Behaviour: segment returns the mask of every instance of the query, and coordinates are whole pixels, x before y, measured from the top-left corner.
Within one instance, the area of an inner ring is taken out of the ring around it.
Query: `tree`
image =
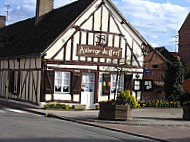
[[[184,73],[184,69],[182,63],[180,61],[176,61],[174,62],[168,62],[167,66],[168,66],[167,70],[166,71],[165,86],[166,94],[167,99],[171,101],[179,101],[179,99],[183,92]]]

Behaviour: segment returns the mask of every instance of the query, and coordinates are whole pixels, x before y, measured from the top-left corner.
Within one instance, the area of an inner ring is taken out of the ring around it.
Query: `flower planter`
[[[131,114],[132,110],[130,106],[124,105],[117,105],[109,103],[100,103],[99,115],[98,116],[99,119],[108,120],[132,120],[132,116]]]
[[[190,106],[183,106],[183,119],[186,120],[190,120]]]

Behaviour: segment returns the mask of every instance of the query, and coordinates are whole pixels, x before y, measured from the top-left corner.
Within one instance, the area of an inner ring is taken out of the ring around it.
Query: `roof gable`
[[[164,58],[168,61],[173,62],[177,61],[177,56],[173,56],[175,55],[170,52],[164,47],[158,47],[154,49],[161,54],[163,58]]]
[[[6,57],[29,56],[33,55],[32,56],[36,55],[39,56],[69,27],[70,27],[75,20],[90,6],[98,0],[79,0],[77,1],[57,9],[53,10],[47,14],[45,16],[36,26],[34,23],[34,18],[23,21],[12,25],[5,28],[4,29],[6,33],[9,33],[9,30],[12,29],[12,33],[14,33],[14,30],[20,29],[18,25],[22,26],[24,25],[28,25],[28,27],[22,31],[23,30],[18,30],[17,34],[8,34],[7,38],[2,40],[4,44],[2,47],[0,44],[0,57]],[[119,11],[111,1],[112,0],[107,0],[119,16],[123,19],[125,24],[137,35],[137,37],[147,45],[149,44],[146,41],[125,18]],[[14,37],[16,39],[10,42],[10,37]],[[1,29],[0,31],[0,35],[4,35],[4,31],[3,33]],[[30,24],[27,24],[28,21],[30,21]],[[9,44],[5,44],[5,43],[9,42]],[[121,22],[123,21],[118,21]]]

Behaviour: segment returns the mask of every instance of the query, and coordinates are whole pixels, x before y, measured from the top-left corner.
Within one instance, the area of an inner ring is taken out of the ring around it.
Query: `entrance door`
[[[86,109],[93,109],[94,105],[93,107],[94,101],[94,90],[95,78],[95,74],[91,73],[83,73],[82,76],[81,94],[81,104],[82,104],[86,105]]]

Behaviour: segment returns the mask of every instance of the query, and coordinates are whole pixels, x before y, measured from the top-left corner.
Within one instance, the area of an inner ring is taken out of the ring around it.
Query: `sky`
[[[166,47],[169,51],[173,52],[177,51],[178,47],[178,32],[188,14],[190,10],[190,0],[112,0],[113,2],[123,14],[128,21],[134,26],[147,41],[153,47],[158,47],[162,46]],[[6,15],[6,11],[7,9],[6,5],[10,5],[9,12],[8,20],[7,25],[12,24],[19,21],[29,18],[34,17],[35,15],[36,0],[0,0],[0,15]],[[54,0],[54,9],[64,5],[72,2],[77,0]]]

